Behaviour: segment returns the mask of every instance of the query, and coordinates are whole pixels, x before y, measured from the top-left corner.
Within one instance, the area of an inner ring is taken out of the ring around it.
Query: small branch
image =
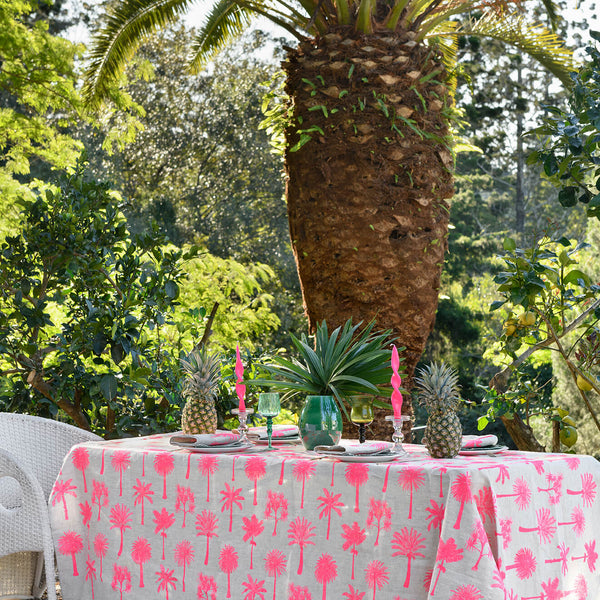
[[[219,302],[215,302],[212,308],[211,312],[207,321],[204,333],[200,341],[195,347],[194,350],[196,350],[208,344],[208,340],[212,332],[212,324],[219,306]]]

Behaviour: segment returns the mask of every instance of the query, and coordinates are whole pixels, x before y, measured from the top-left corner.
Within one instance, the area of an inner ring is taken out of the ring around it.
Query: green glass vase
[[[300,436],[304,447],[308,450],[313,450],[315,446],[322,445],[335,445],[339,443],[342,433],[342,414],[333,396],[318,396],[310,395],[306,397],[305,404],[301,412],[298,424]]]

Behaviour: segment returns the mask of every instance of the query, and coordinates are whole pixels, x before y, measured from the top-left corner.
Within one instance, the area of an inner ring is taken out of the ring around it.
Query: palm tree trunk
[[[287,92],[292,100],[292,117],[286,133],[290,150],[304,135],[312,138],[297,151],[286,151],[288,213],[292,245],[295,255],[310,329],[325,318],[332,329],[352,317],[355,322],[376,319],[379,329],[392,329],[405,350],[403,368],[410,379],[434,324],[442,268],[447,242],[449,207],[445,200],[453,195],[452,157],[444,143],[448,134],[446,110],[449,104],[445,71],[439,56],[429,47],[415,43],[410,32],[399,35],[385,31],[362,37],[351,29],[341,29],[289,51],[284,67],[287,74]],[[406,397],[405,412],[411,413],[410,399]]]

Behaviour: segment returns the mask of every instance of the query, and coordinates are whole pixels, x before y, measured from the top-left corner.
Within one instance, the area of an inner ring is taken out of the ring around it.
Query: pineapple
[[[217,387],[220,380],[220,363],[219,356],[215,354],[209,354],[203,346],[201,349],[194,349],[181,363],[187,376],[183,386],[183,394],[187,401],[182,412],[182,431],[187,434],[194,434],[215,433],[217,426],[217,413],[215,404]]]
[[[414,377],[420,401],[425,404],[429,415],[423,439],[423,443],[427,448],[431,456],[435,458],[452,458],[457,455],[460,450],[462,442],[462,429],[460,421],[456,413],[460,399],[460,389],[458,385],[458,376],[455,370],[448,365],[435,363],[420,370],[420,377]]]

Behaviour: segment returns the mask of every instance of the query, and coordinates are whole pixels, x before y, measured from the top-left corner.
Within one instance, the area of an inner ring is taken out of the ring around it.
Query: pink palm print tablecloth
[[[472,456],[433,461],[420,446],[406,446],[417,460],[403,463],[343,463],[333,459],[312,460],[301,448],[285,446],[272,453],[202,454],[169,446],[167,435],[79,445],[66,458],[49,502],[64,600],[190,599],[213,600],[422,600],[599,600],[600,591],[600,463],[588,456],[510,452],[495,456]]]

